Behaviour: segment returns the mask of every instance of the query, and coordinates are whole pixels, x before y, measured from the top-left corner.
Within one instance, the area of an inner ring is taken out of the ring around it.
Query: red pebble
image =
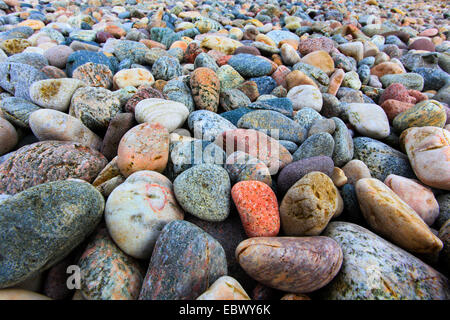
[[[265,183],[258,181],[242,181],[235,184],[231,191],[232,198],[237,208],[246,234],[250,237],[274,237],[279,233],[280,225],[280,220],[278,208],[278,204],[276,196],[272,189]]]
[[[387,100],[392,99],[403,102],[415,104],[416,103],[416,99],[412,96],[411,97],[409,93],[405,86],[399,83],[394,83],[385,89],[381,96],[379,100],[379,105],[383,104],[383,102]]]

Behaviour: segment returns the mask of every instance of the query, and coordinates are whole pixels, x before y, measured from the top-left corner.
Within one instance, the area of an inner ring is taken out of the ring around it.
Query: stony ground
[[[100,0],[78,1],[34,1],[0,0],[0,299],[172,299],[231,300],[382,299],[450,299],[450,239],[450,72],[449,11],[446,1],[193,1]]]

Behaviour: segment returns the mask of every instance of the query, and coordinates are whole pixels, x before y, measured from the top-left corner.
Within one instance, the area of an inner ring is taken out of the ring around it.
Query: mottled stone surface
[[[0,262],[0,287],[4,288],[18,283],[37,271],[42,271],[50,267],[66,256],[73,249],[84,240],[87,235],[91,232],[100,220],[104,209],[104,203],[103,196],[93,187],[88,182],[74,181],[56,181],[36,186],[18,194],[0,203],[0,225],[1,233],[0,250],[2,258]]]
[[[344,300],[408,300],[412,299],[417,300],[439,299],[446,300],[450,299],[450,290],[447,278],[417,258],[362,227],[351,223],[343,222],[331,222],[323,235],[331,238],[338,242],[343,252],[343,262],[341,270],[334,280],[319,293],[323,299]]]
[[[141,300],[194,300],[205,291],[209,285],[222,276],[227,274],[227,264],[224,250],[218,241],[198,227],[188,221],[174,221],[164,227],[156,243],[139,298]]]
[[[0,164],[0,193],[14,194],[36,185],[48,182],[70,178],[75,178],[84,180],[91,183],[107,163],[107,159],[97,151],[90,148],[74,142],[42,141],[20,148],[7,160]]]

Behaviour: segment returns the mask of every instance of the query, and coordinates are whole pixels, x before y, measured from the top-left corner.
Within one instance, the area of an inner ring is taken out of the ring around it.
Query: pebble
[[[76,90],[87,85],[83,82],[76,79],[64,78],[59,79],[52,79],[36,81],[31,86],[29,90],[29,94],[32,102],[43,108],[56,110],[66,112],[71,104],[71,99]]]
[[[0,288],[10,287],[20,282],[36,272],[43,271],[46,267],[50,267],[67,255],[71,250],[82,242],[90,234],[101,219],[104,207],[103,196],[90,184],[77,180],[70,181],[56,181],[42,184],[21,192],[10,198],[0,203],[2,215],[0,219],[0,228],[2,232],[1,251],[5,253],[0,265],[4,271],[0,276]],[[51,234],[52,241],[48,241],[47,234]],[[18,213],[21,217],[20,222],[16,218]],[[30,210],[36,214],[27,214]],[[23,232],[26,230],[33,230],[33,232]]]
[[[332,157],[334,149],[335,143],[333,137],[328,133],[324,132],[320,132],[309,137],[305,140],[295,152],[292,156],[294,161],[296,161],[307,158],[318,156],[325,156]]]
[[[73,71],[72,76],[74,79],[78,79],[86,85],[92,87],[102,87],[106,89],[110,89],[113,84],[113,76],[112,72],[109,67],[103,64],[97,64],[89,62],[78,67]]]
[[[201,219],[208,221],[222,221],[226,219],[230,212],[230,199],[231,183],[227,172],[223,167],[212,164],[199,164],[181,173],[174,181],[174,191],[176,199],[183,209],[193,215]]]
[[[213,283],[208,289],[208,290],[201,294],[196,300],[251,300],[250,298],[241,285],[237,280],[229,276],[222,276]]]
[[[281,225],[285,234],[291,236],[318,236],[326,227],[328,223],[337,211],[338,205],[338,191],[330,177],[321,172],[314,171],[305,175],[292,186],[288,190],[281,203],[280,210]]]
[[[197,108],[214,112],[217,112],[219,104],[220,85],[220,81],[216,73],[211,69],[202,67],[195,69],[191,75],[190,84],[194,101]]]
[[[421,102],[420,102],[413,106],[400,113],[393,119],[392,123],[394,128],[397,132],[401,132],[407,129],[412,127],[416,127],[433,126],[442,128],[445,124],[447,119],[447,115],[445,110],[443,106],[437,101],[433,100],[426,100]]]
[[[192,223],[185,221],[172,221],[164,226],[156,242],[139,297],[139,300],[178,300],[185,299],[192,300],[197,298],[206,291],[210,283],[214,283],[218,279],[227,274],[227,262],[224,249],[217,240]]]
[[[128,69],[121,70],[114,75],[113,79],[114,85],[118,88],[124,88],[130,86],[138,87],[142,85],[152,85],[155,80],[151,72],[146,69],[142,68],[134,68]]]
[[[0,155],[3,155],[7,153],[13,149],[18,142],[19,141],[19,137],[17,132],[13,125],[5,119],[0,117]]]
[[[291,88],[288,92],[287,97],[291,100],[294,110],[299,110],[305,108],[310,108],[320,112],[323,104],[322,95],[320,91],[316,87],[309,85],[302,85]]]
[[[194,137],[198,139],[209,141],[213,141],[221,134],[226,131],[236,129],[236,127],[231,122],[217,114],[213,112],[206,110],[198,110],[189,114],[188,123],[190,130],[194,133]]]
[[[140,101],[135,108],[135,116],[138,123],[159,123],[165,127],[169,132],[169,133],[182,126],[188,117],[189,111],[187,107],[183,104],[178,102],[155,98],[151,98]]]
[[[344,173],[347,178],[347,182],[351,184],[355,184],[358,180],[365,178],[371,178],[371,174],[369,169],[365,163],[359,160],[355,159],[350,161],[341,168],[343,169]]]
[[[267,184],[259,181],[241,181],[236,183],[231,190],[231,195],[234,203],[239,213],[243,226],[248,237],[273,237],[277,236],[280,229],[280,216],[278,210],[278,202],[275,194]]]
[[[130,129],[121,139],[118,148],[118,166],[123,176],[127,177],[135,172],[143,170],[151,170],[161,172],[166,168],[169,155],[169,132],[165,127],[158,123],[150,124],[145,122]]]
[[[108,231],[112,238],[119,248],[128,255],[140,259],[146,259],[150,258],[152,251],[160,232],[165,225],[171,221],[183,219],[184,213],[177,203],[175,198],[171,181],[161,174],[154,171],[141,170],[132,174],[119,186],[112,191],[107,200],[105,208],[105,220]]]
[[[375,104],[361,103],[349,103],[345,112],[348,117],[349,121],[356,129],[359,133],[365,136],[376,139],[382,139],[387,137],[390,133],[389,121],[386,114],[383,109],[379,106]]]
[[[260,77],[269,74],[272,69],[271,63],[260,57],[249,54],[235,54],[228,60],[228,64],[234,68],[241,76],[245,78]]]

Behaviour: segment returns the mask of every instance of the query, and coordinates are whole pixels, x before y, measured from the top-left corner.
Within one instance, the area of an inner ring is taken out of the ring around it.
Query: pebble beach
[[[171,0],[0,0],[0,300],[450,300],[450,8],[446,1],[379,1]]]

